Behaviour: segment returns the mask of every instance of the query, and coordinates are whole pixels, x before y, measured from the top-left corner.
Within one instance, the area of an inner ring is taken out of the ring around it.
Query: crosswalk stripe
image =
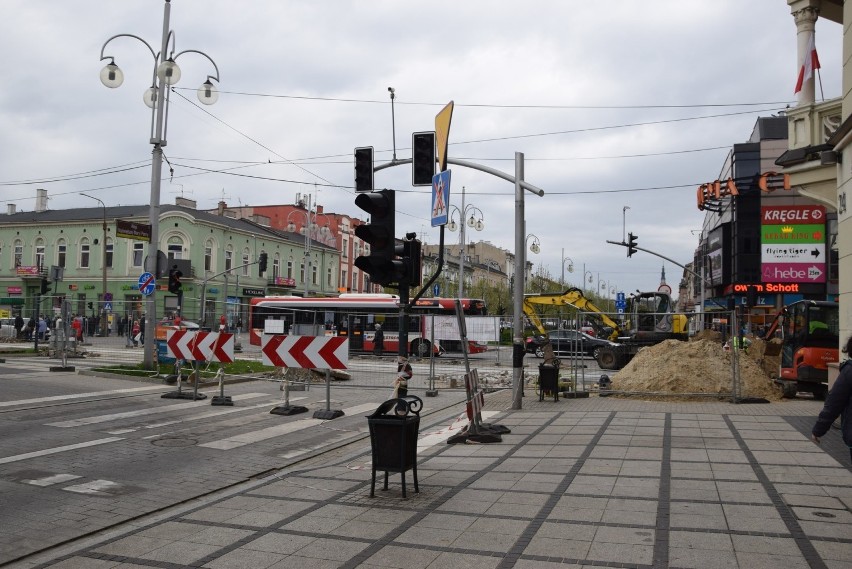
[[[37,486],[44,487],[69,481],[81,478],[81,476],[69,474],[57,474],[55,475],[38,479],[24,480],[25,483]]]
[[[96,495],[103,494],[108,494],[108,490],[120,487],[120,484],[107,480],[99,480],[101,479],[83,483],[62,488],[62,490],[82,494],[92,494]]]
[[[151,391],[163,391],[163,386],[131,388],[113,390],[72,394],[29,399],[8,401],[0,402],[0,407],[7,407],[19,405],[24,405],[38,403],[45,403],[55,401],[60,401],[79,398],[132,393]]]
[[[120,419],[172,412],[187,409],[196,408],[205,404],[201,400],[191,402],[155,407],[125,412],[104,415],[100,415],[46,424],[48,426],[67,428],[102,423]],[[242,400],[260,397],[265,397],[269,394],[261,393],[248,393],[233,396],[231,400]]]
[[[124,440],[122,437],[110,437],[102,439],[47,449],[6,457],[0,458],[0,464],[5,464],[19,461],[72,450],[105,444],[117,441]]]
[[[315,419],[311,418],[293,421],[227,438],[200,444],[196,446],[223,450],[228,450],[290,433],[323,423],[324,419]],[[343,409],[344,415],[352,415],[375,409],[379,403],[369,403],[349,408]]]

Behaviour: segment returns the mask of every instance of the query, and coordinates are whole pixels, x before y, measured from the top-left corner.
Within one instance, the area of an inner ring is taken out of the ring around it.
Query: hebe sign
[[[761,208],[761,244],[762,248],[761,261],[761,270],[762,280],[783,283],[824,283],[826,279],[825,228],[825,206],[809,205],[788,205],[786,206],[765,206]]]

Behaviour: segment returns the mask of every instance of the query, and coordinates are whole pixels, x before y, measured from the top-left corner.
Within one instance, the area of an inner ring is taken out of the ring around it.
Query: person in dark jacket
[[[843,440],[850,449],[850,460],[852,460],[852,360],[848,359],[840,366],[840,373],[827,397],[823,408],[812,430],[812,440],[819,445],[821,437],[826,434],[837,417],[841,416],[841,431]],[[852,355],[852,337],[851,335],[842,351],[848,355]]]

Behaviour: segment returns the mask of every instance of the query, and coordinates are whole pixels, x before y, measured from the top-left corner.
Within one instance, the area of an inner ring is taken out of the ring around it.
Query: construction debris
[[[732,371],[731,354],[725,351],[719,340],[699,339],[686,342],[670,340],[644,348],[621,370],[612,377],[612,389],[616,391],[672,394],[679,399],[716,395],[723,398],[732,396]],[[742,397],[754,397],[777,401],[782,399],[781,390],[765,371],[763,358],[765,347],[762,341],[757,340],[751,345],[760,344],[752,354],[738,358]]]

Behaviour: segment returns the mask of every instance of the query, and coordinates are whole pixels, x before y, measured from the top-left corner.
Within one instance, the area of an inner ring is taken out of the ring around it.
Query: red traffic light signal
[[[173,294],[180,294],[182,287],[181,278],[183,274],[175,265],[169,272],[168,290]]]

